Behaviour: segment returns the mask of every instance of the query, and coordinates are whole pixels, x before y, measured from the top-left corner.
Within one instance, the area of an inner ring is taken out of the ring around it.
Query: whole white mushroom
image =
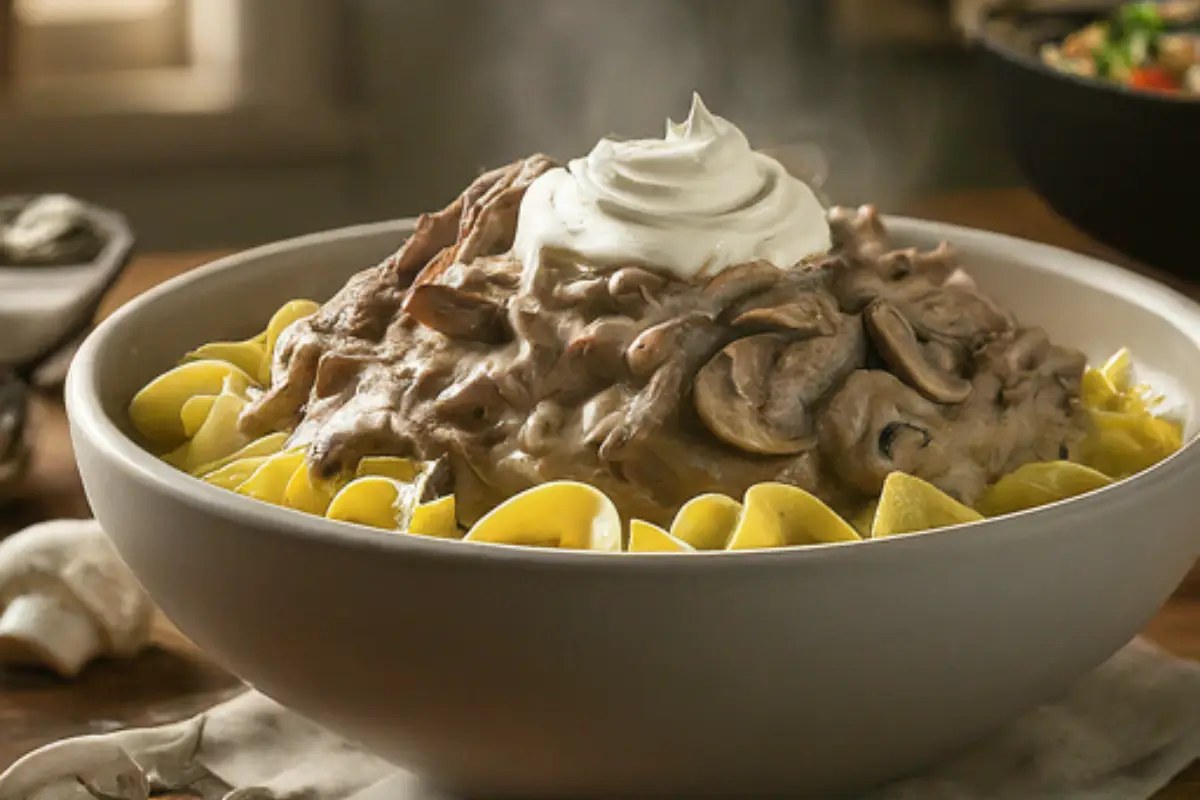
[[[44,666],[67,678],[77,676],[90,661],[100,656],[131,657],[148,645],[156,607],[121,559],[95,520],[56,520],[34,525],[0,541],[0,663],[17,663]]]

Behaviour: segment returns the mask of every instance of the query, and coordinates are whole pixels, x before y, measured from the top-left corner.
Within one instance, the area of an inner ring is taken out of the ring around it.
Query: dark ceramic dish
[[[1117,85],[1062,73],[1044,64],[1038,55],[1041,44],[1058,40],[1094,20],[1108,16],[1111,7],[1051,14],[1019,10],[1001,5],[987,11],[981,43],[1010,145],[1027,179],[1055,211],[1098,240],[1152,266],[1163,268],[1189,280],[1200,279],[1200,254],[1196,246],[1200,229],[1200,100],[1128,89]]]

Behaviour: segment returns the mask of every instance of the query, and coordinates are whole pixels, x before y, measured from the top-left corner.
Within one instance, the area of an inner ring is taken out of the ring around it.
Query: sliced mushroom
[[[891,370],[929,399],[939,403],[955,404],[963,402],[971,393],[971,383],[963,377],[942,371],[928,361],[912,326],[889,301],[878,299],[870,304],[863,315],[866,327],[878,351]]]
[[[773,364],[763,414],[776,429],[794,429],[807,426],[811,407],[850,374],[864,365],[866,357],[866,338],[861,319],[857,317],[846,317],[835,335],[818,337],[792,342],[785,347]]]
[[[526,186],[510,186],[482,205],[469,233],[462,238],[456,254],[456,261],[468,263],[482,256],[495,255],[511,248],[515,233],[519,208],[525,193]]]
[[[693,312],[658,324],[646,329],[633,340],[626,352],[626,360],[631,372],[636,377],[644,379],[673,357],[681,357],[698,347],[707,348],[709,342],[713,339],[716,326],[706,314],[699,312]]]
[[[638,267],[626,267],[616,271],[608,278],[608,291],[614,298],[622,298],[628,296],[644,297],[645,293],[652,293],[661,289],[668,282],[666,277]]]
[[[423,324],[452,338],[491,343],[501,343],[511,336],[503,308],[496,303],[482,297],[439,284],[426,284],[412,288],[404,303],[403,311]]]
[[[520,276],[515,265],[502,267],[494,266],[487,260],[477,260],[467,264],[457,262],[451,265],[442,275],[438,282],[469,293],[487,293],[491,290],[496,289],[511,291],[519,285]]]
[[[714,315],[718,314],[733,303],[748,296],[762,292],[776,285],[784,276],[784,271],[764,260],[738,265],[723,271],[707,283],[703,291],[704,296],[712,303]]]
[[[928,339],[939,338],[974,343],[992,336],[1010,331],[1016,326],[1012,316],[980,293],[957,285],[945,285],[940,287],[929,287],[918,293],[904,296],[889,295],[915,330]]]
[[[782,336],[764,335],[742,338],[728,345],[723,352],[729,359],[728,376],[733,389],[742,400],[753,408],[761,410],[767,401],[771,375],[787,341]]]
[[[756,297],[746,301],[737,308],[732,323],[734,327],[768,330],[782,330],[805,336],[832,335],[837,329],[838,312],[830,299],[816,292],[798,293],[789,290],[787,298],[765,298],[761,305]]]
[[[930,364],[942,371],[949,374],[957,374],[963,355],[955,345],[949,342],[940,340],[932,340],[924,343],[922,347],[925,357]]]
[[[810,449],[815,444],[809,433],[807,416],[790,427],[778,428],[763,412],[765,397],[772,378],[771,369],[788,341],[782,335],[762,334],[737,340],[728,345],[703,367],[695,379],[694,394],[696,411],[712,433],[730,445],[749,452],[767,455],[796,454]]]
[[[1001,391],[999,398],[1001,405],[1007,407],[1019,405],[1026,402],[1033,397],[1037,390],[1036,382],[1029,376],[1009,381]]]
[[[877,261],[874,268],[884,279],[895,281],[911,276],[915,270],[914,265],[918,252],[916,246],[892,251],[883,254]]]

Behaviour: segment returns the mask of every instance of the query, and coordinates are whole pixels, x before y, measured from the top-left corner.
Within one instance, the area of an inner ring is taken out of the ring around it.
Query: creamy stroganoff
[[[328,302],[295,301],[283,307],[257,338],[204,345],[136,395],[129,410],[135,427],[165,460],[209,483],[269,503],[388,530],[469,541],[600,550],[736,550],[852,541],[969,522],[1092,491],[1159,461],[1182,444],[1179,425],[1154,414],[1155,394],[1133,380],[1128,353],[1090,370],[1082,353],[1021,322],[977,289],[951,247],[894,249],[876,209],[822,208],[813,191],[695,98],[685,123],[669,123],[664,139],[601,140],[588,156],[563,164],[538,154],[482,175],[444,210],[424,215],[395,255],[358,273]]]

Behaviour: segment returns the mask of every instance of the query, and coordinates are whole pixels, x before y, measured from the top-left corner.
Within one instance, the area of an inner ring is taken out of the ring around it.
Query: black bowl
[[[1039,47],[1105,15],[1099,11],[1054,14],[1024,12],[1000,7],[989,10],[980,41],[1010,146],[1027,180],[1056,212],[1101,242],[1147,264],[1165,269],[1187,279],[1200,279],[1200,100],[1128,89],[1121,86],[1062,73],[1041,62]]]

